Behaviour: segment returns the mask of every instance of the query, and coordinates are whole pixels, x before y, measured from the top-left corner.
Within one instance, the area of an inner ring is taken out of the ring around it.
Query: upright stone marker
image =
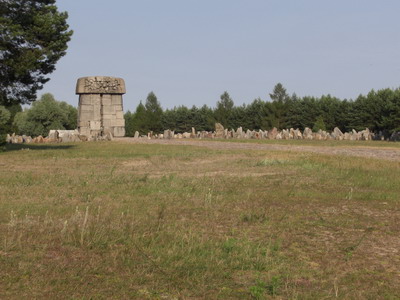
[[[109,133],[116,137],[123,137],[125,134],[125,122],[123,112],[123,104],[122,95],[126,93],[125,83],[123,79],[113,77],[96,76],[92,77],[84,77],[77,80],[76,92],[79,96],[78,121],[78,129],[81,134],[90,137],[105,135]]]

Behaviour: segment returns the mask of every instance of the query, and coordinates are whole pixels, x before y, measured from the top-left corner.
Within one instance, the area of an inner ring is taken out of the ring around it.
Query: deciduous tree
[[[46,137],[51,129],[58,129],[62,130],[65,129],[72,130],[76,128],[76,121],[77,109],[70,105],[64,102],[55,101],[53,94],[44,94],[39,101],[34,102],[31,108],[27,109],[22,112],[17,113],[14,119],[14,124],[18,129],[18,133],[34,136],[42,135]]]

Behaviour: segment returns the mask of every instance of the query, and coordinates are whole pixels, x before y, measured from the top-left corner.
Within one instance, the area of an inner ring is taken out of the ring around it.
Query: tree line
[[[335,127],[339,127],[342,131],[350,131],[354,129],[358,131],[368,128],[375,132],[381,132],[388,136],[394,132],[400,131],[400,89],[383,89],[376,91],[372,90],[366,95],[360,95],[354,100],[342,100],[336,97],[329,95],[318,97],[305,96],[300,98],[295,94],[289,95],[281,83],[277,83],[269,97],[269,101],[258,98],[249,104],[236,106],[228,92],[223,92],[214,109],[205,105],[201,107],[194,106],[190,108],[182,106],[164,110],[153,92],[149,93],[144,105],[141,101],[134,112],[128,111],[125,115],[127,136],[133,136],[137,130],[141,134],[146,134],[150,131],[160,133],[165,129],[171,129],[177,133],[190,132],[192,127],[199,131],[213,131],[216,122],[221,123],[225,128],[234,129],[241,127],[245,130],[269,130],[275,127],[279,129],[296,128],[303,130],[307,127],[315,131],[322,130],[332,131]]]
[[[298,128],[303,130],[307,127],[314,131],[323,130],[331,131],[338,126],[342,131],[361,130],[368,128],[375,132],[381,132],[388,137],[394,132],[400,131],[400,89],[384,89],[370,92],[366,95],[361,95],[354,100],[341,100],[330,95],[319,97],[299,97],[294,94],[289,96],[284,87],[279,82],[274,88],[267,101],[258,98],[249,104],[235,106],[233,101],[228,92],[224,92],[214,108],[204,105],[200,107],[193,106],[190,108],[182,106],[164,110],[154,93],[150,92],[144,104],[140,102],[135,111],[125,113],[126,129],[126,136],[133,136],[137,130],[142,136],[151,131],[155,133],[161,133],[166,129],[171,129],[177,133],[190,132],[192,127],[199,131],[214,131],[216,122],[221,123],[225,128],[234,129],[241,127],[245,130],[269,130],[275,127],[279,129]],[[76,129],[78,109],[64,102],[56,101],[53,95],[45,94],[29,108],[22,110],[20,105],[11,106],[7,108],[0,106],[0,132],[4,135],[12,132],[33,136],[47,136],[50,129]]]

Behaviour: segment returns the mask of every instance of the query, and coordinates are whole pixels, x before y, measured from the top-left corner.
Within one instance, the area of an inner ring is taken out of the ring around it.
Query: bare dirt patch
[[[123,169],[118,170],[119,173],[130,173],[134,172],[137,175],[147,176],[149,178],[160,178],[164,176],[177,175],[181,177],[193,177],[197,178],[208,177],[225,177],[225,176],[238,178],[249,177],[260,177],[277,175],[277,172],[269,171],[266,172],[265,169],[260,168],[256,168],[256,163],[252,161],[246,165],[241,164],[241,168],[240,172],[237,171],[238,165],[243,161],[249,161],[249,158],[245,154],[237,155],[233,154],[226,157],[210,158],[192,158],[189,160],[182,160],[174,158],[166,160],[158,160],[158,164],[146,159],[133,159],[125,161],[122,164]],[[292,173],[288,171],[287,174]]]
[[[207,140],[152,140],[144,139],[122,138],[116,138],[115,141],[139,144],[154,144],[179,145],[205,147],[210,149],[223,150],[267,150],[305,152],[317,153],[335,155],[343,155],[390,160],[393,161],[400,161],[400,149],[396,149],[388,147],[382,148],[363,146],[350,146],[332,147],[316,146],[294,145],[267,144],[230,142],[226,142]]]

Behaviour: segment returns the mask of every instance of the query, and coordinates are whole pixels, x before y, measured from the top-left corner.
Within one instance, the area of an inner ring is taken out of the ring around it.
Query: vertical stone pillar
[[[122,95],[126,93],[125,83],[123,79],[119,78],[100,76],[93,77],[84,77],[78,79],[75,93],[79,95],[78,118],[78,129],[81,134],[91,137],[103,135],[109,132],[116,137],[123,137],[125,134],[125,122],[123,112],[123,102]]]

